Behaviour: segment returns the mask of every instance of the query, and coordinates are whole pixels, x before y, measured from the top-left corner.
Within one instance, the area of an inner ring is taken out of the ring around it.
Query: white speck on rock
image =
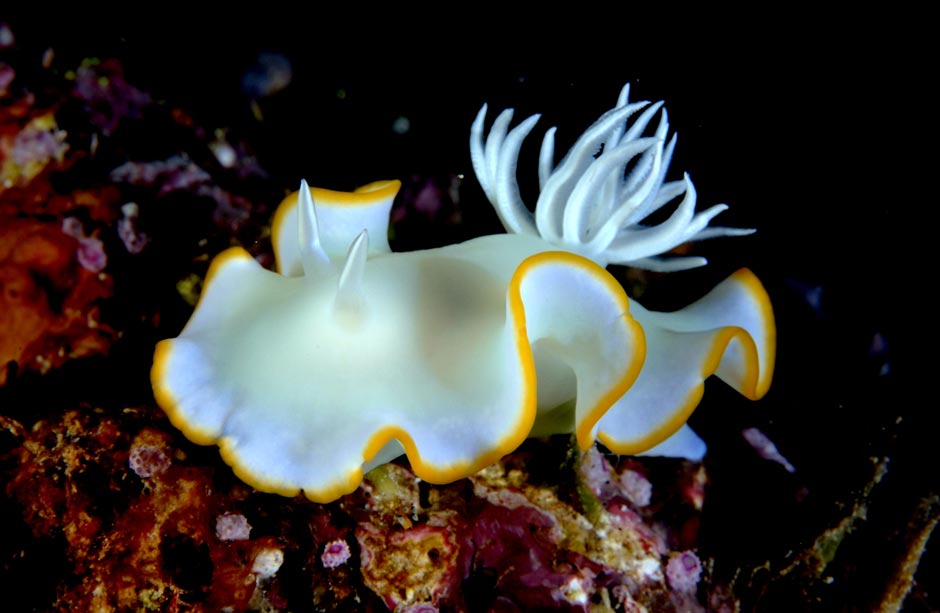
[[[638,569],[641,575],[652,581],[661,581],[663,577],[662,569],[660,561],[656,558],[648,557],[641,560],[638,565]]]
[[[256,555],[252,567],[252,572],[257,574],[262,579],[267,579],[273,577],[277,572],[283,563],[284,557],[282,549],[263,549]]]
[[[565,600],[571,604],[584,605],[588,603],[588,594],[585,589],[586,580],[580,577],[574,576],[561,588],[561,593]]]

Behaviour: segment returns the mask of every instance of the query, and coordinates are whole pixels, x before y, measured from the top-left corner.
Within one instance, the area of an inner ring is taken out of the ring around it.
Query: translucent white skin
[[[643,356],[642,333],[630,316],[628,302],[620,287],[597,265],[567,252],[546,252],[543,241],[507,235],[490,236],[441,249],[398,254],[370,253],[366,231],[353,238],[343,259],[323,247],[338,243],[325,234],[347,231],[318,221],[305,186],[300,211],[281,215],[276,236],[301,236],[290,252],[277,252],[279,267],[291,271],[299,261],[304,274],[289,276],[264,270],[241,249],[230,250],[216,258],[196,312],[179,337],[159,344],[153,377],[156,396],[175,424],[196,442],[220,444],[223,455],[241,477],[259,489],[292,495],[302,489],[309,498],[325,502],[356,488],[363,471],[406,450],[418,476],[434,482],[448,481],[471,474],[516,447],[528,434],[537,416],[538,394],[533,347],[564,361],[579,393],[574,413],[588,433],[605,410],[635,380]],[[574,399],[574,387],[562,395]]]
[[[626,105],[626,89],[620,106],[591,127],[554,172],[550,171],[551,146],[544,146],[540,174],[544,190],[534,216],[518,202],[513,160],[532,120],[506,135],[509,118],[502,114],[484,146],[481,139],[482,113],[473,127],[473,159],[483,185],[511,233],[421,252],[391,253],[385,236],[397,182],[375,183],[350,194],[306,187],[284,201],[275,216],[273,241],[279,272],[264,271],[243,249],[231,249],[215,259],[197,310],[179,337],[158,344],[152,376],[156,398],[175,424],[194,442],[219,445],[224,458],[242,479],[261,490],[326,502],[356,489],[365,470],[406,452],[418,477],[442,483],[472,474],[515,448],[528,435],[573,431],[582,449],[599,440],[617,453],[651,453],[699,459],[705,445],[684,423],[701,398],[704,379],[714,373],[749,398],[760,398],[770,385],[776,335],[767,295],[751,272],[741,269],[699,301],[675,313],[655,313],[631,302],[603,266],[625,260],[661,269],[699,264],[694,258],[663,260],[655,249],[702,235],[716,208],[695,215],[692,183],[662,184],[672,145],[639,137],[658,106],[627,129],[622,124],[637,105]],[[663,226],[641,228],[637,220],[683,193],[683,201]],[[616,222],[614,230],[585,203],[590,190],[616,196],[601,208]],[[623,164],[636,155],[642,156],[633,173],[623,178]],[[605,155],[593,158],[599,141],[605,143]],[[656,134],[665,136],[665,115]]]

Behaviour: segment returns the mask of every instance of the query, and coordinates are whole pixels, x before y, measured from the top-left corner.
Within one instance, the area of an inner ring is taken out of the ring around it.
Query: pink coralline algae
[[[121,206],[122,216],[117,225],[118,235],[128,252],[132,254],[136,254],[142,251],[149,241],[149,237],[138,230],[137,225],[137,220],[139,213],[139,206],[134,202],[129,202]]]
[[[666,577],[671,587],[678,592],[686,592],[690,593],[695,591],[702,574],[702,567],[700,561],[694,552],[689,551],[685,551],[680,553],[671,555],[666,567]]]
[[[473,561],[479,568],[503,569],[495,579],[494,589],[503,594],[508,604],[508,595],[512,594],[515,606],[525,609],[556,607],[562,604],[579,604],[579,593],[593,594],[596,588],[588,578],[590,572],[599,571],[603,568],[577,552],[564,550],[556,545],[548,535],[549,524],[543,514],[524,508],[512,510],[501,507],[488,507],[476,518],[472,528],[471,538],[476,548]]]
[[[142,117],[143,109],[152,102],[150,96],[129,84],[124,78],[123,66],[116,60],[107,60],[103,62],[90,59],[84,61],[75,73],[73,94],[85,102],[87,112],[90,120],[104,135],[111,135],[125,118],[138,119]]]
[[[140,478],[149,478],[164,473],[170,467],[171,461],[165,452],[166,442],[164,437],[151,430],[144,430],[133,440],[128,456],[128,465]]]
[[[13,162],[23,169],[33,163],[44,165],[49,161],[54,159],[61,162],[68,147],[65,141],[65,132],[54,128],[48,129],[30,124],[15,137],[10,157]]]
[[[335,568],[342,565],[350,558],[351,554],[349,547],[345,540],[339,539],[327,543],[321,556],[321,562],[325,568]]]
[[[650,503],[652,492],[652,485],[643,473],[628,467],[619,476],[604,456],[595,446],[585,452],[580,465],[579,470],[583,482],[598,499],[604,502],[617,498],[621,498],[626,500],[636,507],[645,507]]]
[[[244,516],[238,513],[225,513],[217,517],[215,529],[216,535],[221,541],[228,541],[245,540],[249,539],[252,527]]]
[[[115,182],[141,186],[153,186],[158,188],[158,195],[162,196],[175,192],[187,192],[213,200],[217,205],[213,215],[213,220],[218,226],[227,228],[234,232],[248,222],[251,205],[249,201],[242,197],[231,193],[215,184],[211,175],[184,155],[176,155],[164,160],[141,162],[127,162],[112,170],[109,177]]]
[[[649,480],[640,472],[628,469],[621,474],[619,480],[624,496],[633,504],[638,507],[644,507],[650,504],[652,493],[652,486]]]
[[[102,241],[95,237],[85,235],[81,222],[73,217],[68,217],[63,220],[62,227],[62,232],[78,240],[77,258],[80,265],[88,271],[96,273],[103,271],[107,264],[107,258]]]
[[[662,537],[635,511],[627,505],[618,503],[615,501],[610,503],[606,509],[612,524],[632,533],[646,551],[664,555],[668,549]]]
[[[144,162],[127,162],[111,171],[111,179],[117,182],[124,182],[134,185],[150,186],[159,185],[159,195],[163,195],[174,191],[189,190],[196,186],[211,182],[211,177],[208,173],[185,156],[177,155],[164,160]]]
[[[58,129],[53,113],[49,111],[38,112],[33,118],[24,125],[19,118],[14,118],[14,134],[0,129],[0,191],[14,186],[25,187],[49,166],[62,164],[69,149],[65,131]],[[0,80],[13,77],[8,73],[5,78],[0,70]]]
[[[97,273],[103,271],[107,264],[107,256],[104,250],[104,246],[101,240],[95,237],[83,237],[79,242],[79,246],[77,254],[77,258],[81,266],[91,272]]]

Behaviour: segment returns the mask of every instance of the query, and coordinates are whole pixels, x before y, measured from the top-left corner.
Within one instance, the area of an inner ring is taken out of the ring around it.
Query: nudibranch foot
[[[688,424],[683,424],[678,430],[661,442],[643,452],[636,454],[642,456],[654,456],[685,459],[695,462],[702,461],[707,451],[707,444],[692,429]]]

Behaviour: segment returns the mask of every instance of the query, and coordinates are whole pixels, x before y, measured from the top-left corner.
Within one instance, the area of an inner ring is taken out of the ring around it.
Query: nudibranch
[[[707,226],[724,205],[695,213],[696,194],[690,180],[664,181],[676,138],[667,141],[668,122],[661,104],[629,103],[625,87],[616,106],[589,128],[554,169],[553,128],[544,136],[539,163],[540,195],[532,213],[522,202],[515,175],[519,150],[538,117],[531,117],[510,131],[511,111],[500,113],[484,141],[485,105],[470,129],[473,169],[508,232],[425,251],[393,253],[387,241],[389,213],[400,182],[376,182],[349,193],[302,186],[279,206],[272,226],[277,273],[262,268],[245,250],[236,247],[219,254],[212,262],[198,306],[179,337],[158,343],[151,375],[156,398],[174,425],[198,444],[215,444],[240,478],[259,490],[329,502],[357,488],[365,471],[405,453],[417,477],[438,484],[471,475],[517,447],[527,436],[569,432],[583,449],[598,440],[616,453],[702,457],[705,443],[684,423],[701,398],[705,378],[715,374],[748,398],[760,398],[770,386],[775,350],[774,320],[768,297],[754,274],[740,269],[694,304],[675,312],[652,312],[631,300],[605,266],[619,263],[667,272],[702,265],[702,258],[662,256],[686,241],[748,232]],[[659,225],[641,225],[652,212],[681,198],[672,214]],[[658,125],[646,135],[658,112]]]

